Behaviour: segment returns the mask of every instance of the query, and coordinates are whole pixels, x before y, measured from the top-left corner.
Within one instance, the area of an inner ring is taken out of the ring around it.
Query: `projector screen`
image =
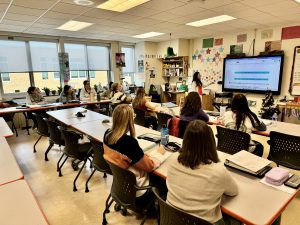
[[[274,56],[261,56],[238,58],[225,58],[223,68],[223,81],[222,90],[232,92],[243,92],[264,93],[267,91],[272,91],[272,93],[277,95],[280,94],[283,62],[284,56],[282,55],[278,55]]]

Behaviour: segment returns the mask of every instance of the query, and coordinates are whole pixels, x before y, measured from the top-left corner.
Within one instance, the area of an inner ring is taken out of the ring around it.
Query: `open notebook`
[[[263,177],[265,173],[269,171],[272,168],[269,166],[271,162],[268,160],[261,157],[255,155],[247,151],[243,150],[239,152],[238,152],[233,155],[229,156],[225,161],[225,166],[228,166],[236,169],[253,175],[259,177]]]
[[[168,158],[174,153],[166,151],[165,152],[164,154],[159,153],[156,149],[152,151],[148,153],[147,153],[151,158],[154,162],[155,163],[155,167],[157,168]]]

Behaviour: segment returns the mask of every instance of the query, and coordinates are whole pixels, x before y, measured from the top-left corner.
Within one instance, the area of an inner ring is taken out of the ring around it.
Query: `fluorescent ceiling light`
[[[142,4],[151,0],[109,0],[97,6],[97,8],[114,11],[121,12],[123,12],[127,10]]]
[[[212,24],[219,23],[232,20],[236,19],[236,18],[231,16],[225,15],[220,15],[222,16],[218,16],[205,19],[201,20],[188,23],[185,25],[193,26],[197,27],[204,26]]]
[[[300,0],[294,0],[299,3],[300,3]]]
[[[149,32],[147,33],[142,34],[138,35],[132,37],[137,38],[148,38],[157,36],[162,35],[165,33],[153,32]]]
[[[90,26],[94,24],[92,23],[83,22],[71,20],[69,21],[57,28],[55,28],[61,30],[74,31],[78,31],[85,28]]]
[[[89,0],[73,0],[74,3],[78,5],[85,6],[89,6],[94,4],[94,2]]]

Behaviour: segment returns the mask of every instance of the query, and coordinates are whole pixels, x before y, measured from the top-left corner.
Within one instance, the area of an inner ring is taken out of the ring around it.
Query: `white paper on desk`
[[[140,147],[142,148],[144,152],[155,149],[157,148],[157,144],[153,142],[148,141],[143,139],[137,139]]]
[[[265,177],[260,180],[261,183],[272,187],[287,193],[292,194],[296,192],[294,191],[298,191],[297,190],[290,187],[286,186],[283,184],[279,186],[277,186],[270,184],[266,182],[266,178]],[[292,175],[291,173],[290,176]]]
[[[255,173],[262,169],[271,163],[269,160],[262,158],[251,153],[247,151],[243,150],[234,154],[226,158],[231,162],[234,163],[237,165],[247,169],[254,172]]]
[[[154,161],[155,165],[156,168],[160,166],[166,159],[172,155],[172,152],[165,151],[165,152],[166,153],[162,154],[156,151],[158,150],[156,149],[152,151],[148,153],[147,153],[151,158]]]

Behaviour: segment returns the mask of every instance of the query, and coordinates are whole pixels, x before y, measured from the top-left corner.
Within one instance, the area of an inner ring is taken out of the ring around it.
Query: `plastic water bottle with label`
[[[161,130],[161,144],[163,145],[167,145],[169,141],[169,130],[166,126],[166,124],[163,124],[163,128]]]

